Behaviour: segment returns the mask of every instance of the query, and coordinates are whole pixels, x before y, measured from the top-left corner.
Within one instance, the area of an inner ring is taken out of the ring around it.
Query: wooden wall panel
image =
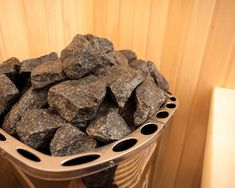
[[[18,1],[2,1],[0,7],[0,21],[1,39],[3,43],[1,46],[4,46],[4,50],[3,54],[5,54],[5,58],[9,57],[10,56],[14,56],[14,55],[20,58],[23,58],[28,56],[28,48],[29,50],[28,43],[28,36],[27,32],[24,18],[23,13],[23,6],[22,2]]]
[[[108,38],[114,42],[116,49],[130,48],[137,52],[139,58],[148,59],[154,61],[169,81],[172,92],[178,96],[180,101],[180,107],[174,120],[165,151],[165,158],[159,166],[160,170],[156,178],[157,186],[161,188],[195,188],[200,186],[201,170],[207,126],[210,94],[214,86],[219,86],[235,88],[235,1],[229,0],[123,0],[0,0],[0,61],[13,56],[18,56],[21,60],[31,57],[42,55],[51,51],[60,52],[72,39],[76,33],[91,33]]]

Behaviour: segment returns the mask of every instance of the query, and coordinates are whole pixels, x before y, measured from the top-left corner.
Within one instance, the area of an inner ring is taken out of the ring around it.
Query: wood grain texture
[[[0,0],[0,61],[13,56],[18,56],[21,60],[31,57],[42,55],[51,51],[60,52],[71,40],[76,33],[91,33],[108,38],[114,42],[116,49],[130,48],[137,52],[139,58],[153,60],[169,81],[171,87],[171,91],[179,97],[180,107],[174,120],[173,125],[169,133],[169,139],[164,150],[165,156],[156,179],[156,185],[161,188],[195,188],[200,186],[202,162],[208,121],[210,94],[214,86],[235,88],[235,0],[136,0],[29,0]]]

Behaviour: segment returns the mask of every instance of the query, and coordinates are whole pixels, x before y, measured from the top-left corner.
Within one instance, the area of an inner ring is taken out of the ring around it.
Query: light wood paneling
[[[178,96],[180,101],[180,107],[174,120],[165,150],[165,157],[161,164],[159,173],[156,178],[157,184],[160,188],[182,188],[199,187],[200,183],[202,162],[207,126],[210,94],[213,86],[218,86],[235,88],[235,0],[132,0],[15,0],[0,0],[0,61],[13,56],[18,56],[21,60],[31,57],[42,55],[50,51],[60,52],[71,40],[76,33],[91,33],[108,38],[114,42],[116,49],[130,48],[136,51],[140,58],[147,59],[154,61],[169,81],[172,92]]]

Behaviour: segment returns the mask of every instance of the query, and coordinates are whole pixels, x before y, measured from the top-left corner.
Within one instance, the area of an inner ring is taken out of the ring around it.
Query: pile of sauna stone
[[[97,37],[89,34],[85,35],[78,34],[73,39],[71,43],[61,52],[60,57],[54,52],[47,55],[31,59],[25,60],[21,62],[16,58],[11,58],[0,64],[0,124],[2,129],[29,146],[40,151],[44,151],[53,156],[65,156],[84,151],[88,151],[120,139],[124,137],[137,128],[157,112],[164,103],[167,97],[168,84],[165,78],[160,74],[155,66],[152,62],[138,59],[133,51],[129,50],[125,50],[115,51],[112,43],[104,38]]]

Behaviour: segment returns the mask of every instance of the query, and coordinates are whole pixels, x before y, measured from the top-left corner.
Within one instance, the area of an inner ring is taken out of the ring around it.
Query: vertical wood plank
[[[63,21],[62,6],[62,2],[59,0],[49,0],[51,1],[44,0],[45,6],[45,10],[47,26],[48,35],[49,47],[49,51],[54,51],[58,53],[59,54],[60,52],[64,47],[65,46],[64,41],[64,32]]]
[[[154,62],[159,66],[160,66],[162,52],[163,44],[163,40],[165,35],[166,21],[167,20],[169,0],[153,0],[151,5],[151,9],[150,13],[151,13],[149,22],[149,26],[147,38],[146,58],[147,59],[149,59]]]
[[[224,77],[222,87],[235,88],[235,73],[234,75],[235,71],[235,37],[233,40],[233,46],[231,48],[230,56],[227,58],[228,64],[226,73],[224,73]]]
[[[192,15],[186,15],[190,20],[187,24],[187,31],[180,31],[184,33],[185,39],[180,39],[182,41],[183,40],[183,47],[179,46],[174,59],[172,59],[172,65],[176,70],[170,74],[174,75],[175,84],[174,93],[179,96],[180,106],[178,113],[173,123],[181,126],[177,127],[173,126],[173,130],[170,135],[170,139],[166,156],[165,164],[162,165],[163,170],[159,173],[161,174],[159,182],[162,187],[168,187],[175,186],[174,183],[171,185],[167,182],[170,182],[170,178],[175,178],[175,176],[178,172],[178,169],[181,163],[181,154],[182,148],[184,144],[184,137],[187,133],[186,130],[188,125],[187,122],[189,121],[188,117],[190,113],[191,109],[191,102],[201,67],[202,61],[202,56],[204,52],[207,40],[209,30],[214,8],[215,1],[207,1],[207,4],[203,1],[197,1],[192,4]],[[164,178],[162,178],[166,176],[170,176],[168,181]],[[177,71],[177,61],[181,62],[180,63]],[[194,38],[197,38],[198,42],[195,42]],[[160,64],[163,66],[160,66],[164,68],[164,64]],[[185,96],[185,92],[187,92],[187,97]],[[169,55],[175,55],[167,53],[169,57]],[[169,50],[169,46],[166,50]],[[160,182],[163,181],[163,184]]]
[[[78,33],[82,34],[93,33],[94,17],[94,8],[95,8],[93,4],[93,0],[78,0],[74,6],[76,6],[76,10],[77,16],[76,14],[76,19],[73,19],[74,22],[77,22],[78,25],[77,32]]]
[[[113,0],[111,1],[107,0],[107,15],[106,20],[107,18],[106,29],[106,33],[105,37],[106,37],[113,42],[115,48],[118,49],[119,47],[119,29],[120,21],[119,23],[120,11],[120,1],[118,0]]]
[[[149,21],[151,4],[151,0],[146,0],[144,1],[140,0],[136,0],[135,3],[134,21],[133,32],[132,34],[133,38],[133,47],[132,49],[137,53],[139,58],[145,59],[146,50],[147,42],[147,37],[149,26]]]
[[[162,53],[160,68],[161,71],[166,77],[169,81],[171,90],[174,93],[179,97],[176,92],[176,81],[181,62],[183,55],[183,51],[185,47],[185,42],[187,38],[187,34],[189,29],[189,25],[192,14],[193,5],[193,1],[185,1],[171,0],[169,4],[168,14],[165,33],[164,42]],[[169,135],[168,147],[165,154],[165,160],[161,167],[158,178],[158,187],[162,187],[169,188],[174,187],[174,183],[181,151],[183,134],[186,123],[181,124],[178,126],[174,126],[176,120],[180,121],[184,117],[185,109],[180,107],[177,115],[173,122],[172,128]],[[181,98],[178,99],[181,101]]]
[[[78,0],[62,0],[62,7],[63,17],[64,41],[65,46],[64,47],[69,44],[72,39],[78,32],[78,28],[77,13],[77,7],[75,6],[77,1]]]
[[[107,5],[106,7],[107,0],[100,0],[98,1],[94,1],[94,34],[98,35],[99,36],[105,36],[105,29],[107,21],[106,22],[107,12]]]
[[[24,18],[22,14],[22,12],[21,1],[17,0],[10,0],[12,1],[3,0],[2,2],[1,0],[0,13],[0,21],[1,39],[4,44],[0,44],[2,49],[4,45],[5,52],[1,52],[6,54],[4,58],[15,56],[21,59],[28,57],[28,47],[27,34],[25,29],[25,25]]]
[[[182,163],[179,167],[177,175],[176,187],[180,187],[184,182],[185,187],[196,187],[192,184],[194,175],[196,173],[195,169],[199,166],[201,167],[204,149],[205,139],[207,127],[209,108],[210,94],[214,85],[220,86],[221,81],[223,73],[227,71],[227,65],[231,62],[226,61],[226,57],[229,57],[231,52],[232,52],[231,48],[233,47],[233,40],[235,36],[234,27],[235,29],[235,16],[234,12],[235,8],[235,2],[231,0],[229,1],[220,1],[216,12],[215,17],[213,28],[210,33],[210,37],[208,41],[207,47],[202,60],[204,65],[201,69],[200,74],[197,85],[195,89],[194,95],[192,100],[191,111],[189,115],[189,119],[188,124],[186,131],[187,132],[182,153],[182,157],[181,159]],[[187,174],[188,178],[187,179],[183,178],[184,174]],[[190,151],[193,147],[194,152]],[[195,156],[196,151],[198,154]],[[200,180],[200,176],[198,180]]]
[[[3,60],[6,59],[6,54],[5,47],[3,39],[3,36],[1,30],[0,31],[0,62],[1,64]]]
[[[136,5],[137,4],[133,3],[135,1],[129,0],[120,0],[120,14],[119,33],[119,48],[122,49],[133,49],[133,41],[134,23],[134,9]]]
[[[114,44],[114,46],[117,50],[118,48],[118,43],[119,35],[118,37],[119,27],[119,7],[120,5],[119,0],[111,0],[113,1],[105,0],[101,0],[99,1],[94,1],[94,34],[99,35],[97,36],[105,37],[112,41]]]
[[[46,16],[45,7],[44,1],[30,0],[23,0],[24,5],[25,17],[26,25],[28,34],[29,42],[29,56],[32,57],[36,57],[50,52],[49,47],[49,37],[48,33]]]

